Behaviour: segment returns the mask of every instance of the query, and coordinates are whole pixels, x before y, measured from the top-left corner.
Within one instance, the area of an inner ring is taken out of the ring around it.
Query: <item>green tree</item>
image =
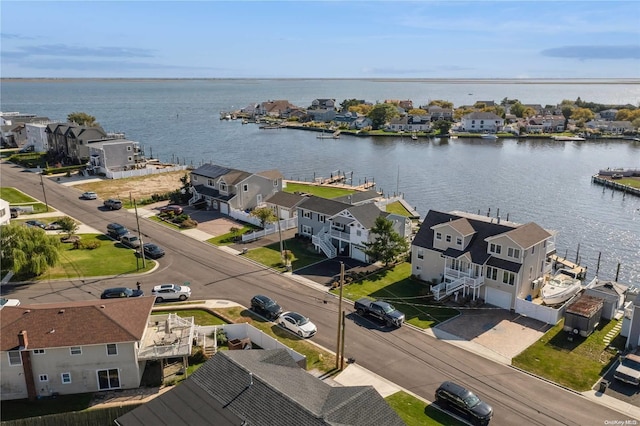
[[[515,102],[511,107],[510,110],[511,114],[515,115],[516,117],[521,118],[523,117],[523,113],[526,107],[519,102]]]
[[[590,110],[586,108],[576,108],[573,112],[571,118],[577,122],[578,126],[583,127],[586,122],[591,120],[595,117],[595,113]]]
[[[381,216],[375,220],[374,226],[370,229],[370,233],[376,236],[374,241],[369,243],[364,243],[365,247],[364,253],[371,259],[375,261],[382,261],[386,267],[399,256],[408,251],[409,246],[407,241],[393,229],[393,222]]]
[[[31,278],[43,274],[49,267],[54,266],[58,263],[60,256],[59,248],[61,243],[56,237],[47,235],[44,230],[37,228],[32,228],[14,224],[9,224],[0,228],[0,253],[4,269],[12,270],[17,275],[22,277]]]
[[[277,218],[275,214],[271,208],[265,207],[260,207],[262,208],[257,208],[251,211],[250,215],[259,219],[262,227],[264,228],[266,224],[276,222]]]
[[[73,122],[79,125],[91,127],[99,127],[99,123],[96,122],[96,118],[93,116],[83,112],[72,112],[67,117],[67,122]]]
[[[450,121],[446,120],[438,120],[434,122],[433,121],[432,128],[435,130],[441,135],[448,134],[452,124]]]
[[[409,115],[418,115],[422,116],[427,115],[427,111],[425,109],[417,108],[413,108],[415,109],[410,109],[408,112]]]
[[[442,108],[446,108],[451,109],[453,108],[453,102],[442,100],[433,100],[429,102],[429,106],[438,106]]]
[[[350,111],[350,107],[359,105],[363,103],[361,100],[353,99],[345,99],[340,105],[341,111],[344,112]]]
[[[397,107],[392,104],[386,103],[381,103],[374,106],[367,116],[369,118],[372,120],[372,126],[374,129],[378,129],[382,127],[387,123],[393,118],[399,116],[398,112]]]
[[[77,222],[72,218],[68,216],[65,216],[57,221],[61,226],[61,230],[67,233],[67,238],[71,237],[74,234],[78,231],[79,226]]]

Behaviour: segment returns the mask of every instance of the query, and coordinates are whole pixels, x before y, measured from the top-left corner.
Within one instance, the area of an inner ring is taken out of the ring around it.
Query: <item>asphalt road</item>
[[[474,391],[494,407],[495,414],[491,425],[602,425],[613,420],[628,420],[629,416],[600,405],[580,395],[433,338],[410,327],[390,331],[350,313],[346,329],[345,356],[354,358],[358,364],[426,399],[431,400],[438,385],[445,380],[458,381]],[[134,287],[136,281],[141,281],[143,290],[149,292],[153,284],[190,281],[193,299],[228,299],[247,306],[253,294],[263,293],[275,298],[285,309],[299,311],[309,316],[318,327],[318,333],[312,340],[326,348],[335,349],[338,317],[337,301],[332,296],[265,269],[239,256],[235,256],[205,243],[197,241],[149,220],[139,220],[145,241],[155,242],[165,248],[167,255],[160,260],[160,268],[145,276],[122,276],[41,282],[1,289],[3,294],[20,299],[23,304],[71,300],[95,299],[106,288],[118,285]],[[132,229],[137,229],[135,215],[125,210],[107,211],[100,209],[102,200],[87,201],[79,199],[80,191],[44,178],[44,186],[48,204],[99,230],[104,230],[109,222],[119,222]],[[43,200],[43,189],[40,183],[40,176],[3,162],[1,166],[2,187],[15,187],[38,199]],[[352,311],[352,306],[346,304],[347,311]]]

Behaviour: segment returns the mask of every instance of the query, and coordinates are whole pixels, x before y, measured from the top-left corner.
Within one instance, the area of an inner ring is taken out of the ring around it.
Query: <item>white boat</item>
[[[418,140],[418,137],[416,133],[412,133],[411,138],[413,140]]]
[[[582,282],[577,278],[576,273],[566,269],[560,269],[556,274],[547,281],[546,280],[541,290],[541,296],[545,305],[553,305],[562,303],[570,299],[580,291],[582,287]]]
[[[486,133],[481,135],[481,137],[484,139],[489,139],[494,140],[498,138],[496,134],[489,133]]]

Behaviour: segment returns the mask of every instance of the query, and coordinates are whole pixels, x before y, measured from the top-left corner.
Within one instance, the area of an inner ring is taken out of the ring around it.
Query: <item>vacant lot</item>
[[[169,172],[139,177],[120,179],[105,179],[101,181],[84,183],[75,186],[83,191],[95,191],[102,199],[111,198],[119,198],[125,200],[130,198],[138,200],[149,198],[155,194],[162,194],[179,189],[182,185],[180,179],[188,173],[187,171],[180,171],[176,172]]]

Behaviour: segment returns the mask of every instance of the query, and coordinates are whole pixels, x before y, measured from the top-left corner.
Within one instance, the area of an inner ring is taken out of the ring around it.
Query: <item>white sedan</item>
[[[88,200],[96,200],[98,197],[96,192],[88,191],[89,192],[84,192],[81,196],[81,198]]]
[[[317,333],[317,327],[308,318],[296,312],[283,312],[278,320],[278,325],[285,328],[301,337],[306,338],[311,337]]]
[[[191,293],[191,288],[187,286],[183,285],[171,284],[161,284],[153,287],[152,291],[152,295],[156,297],[156,302],[160,303],[164,301],[175,300],[183,301],[190,297]]]

